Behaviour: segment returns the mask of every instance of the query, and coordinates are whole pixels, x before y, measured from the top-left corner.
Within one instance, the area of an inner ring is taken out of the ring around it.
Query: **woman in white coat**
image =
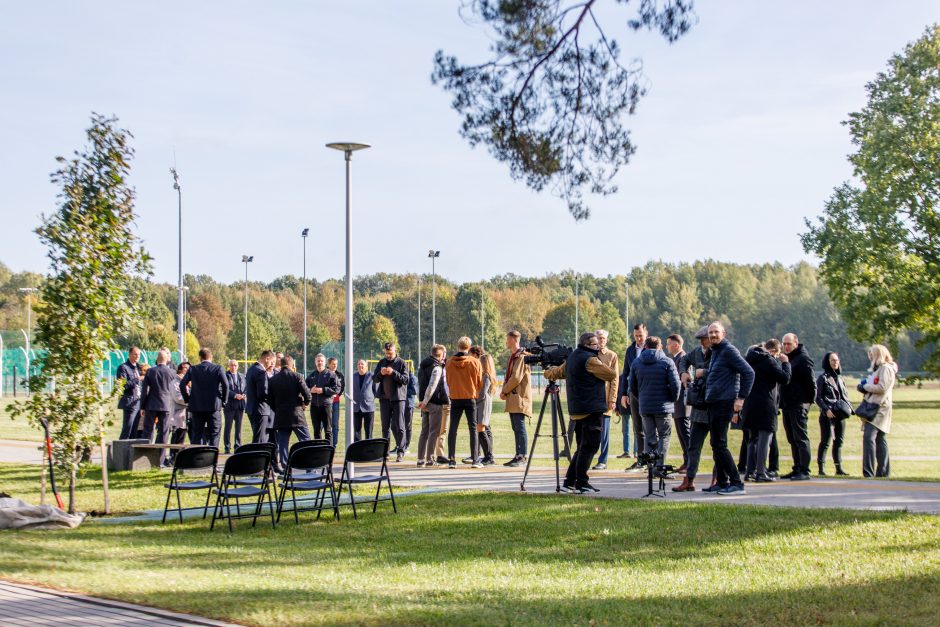
[[[868,477],[890,477],[890,463],[888,445],[886,437],[890,432],[892,419],[893,389],[896,381],[898,369],[887,347],[880,345],[873,345],[867,352],[871,361],[870,378],[863,379],[857,388],[866,395],[864,399],[879,406],[874,418],[867,420],[863,419],[863,476]]]

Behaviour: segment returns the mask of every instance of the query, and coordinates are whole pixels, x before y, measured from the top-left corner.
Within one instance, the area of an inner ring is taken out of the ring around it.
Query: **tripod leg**
[[[557,398],[558,410],[559,424],[564,443],[562,454],[570,461],[572,456],[571,452],[571,448],[573,437],[573,421],[569,421],[567,428],[562,407],[560,402],[560,398]]]
[[[534,452],[539,435],[543,417],[545,413],[545,408],[548,401],[549,393],[547,388],[545,394],[542,406],[540,410],[538,419],[531,446],[525,469],[524,474],[520,487],[521,491],[525,491],[525,485],[534,453]]]
[[[559,415],[559,400],[556,394],[551,394],[552,429],[553,454],[556,478],[556,493],[560,493],[561,489],[559,460],[560,456],[558,442],[558,424],[562,419]],[[562,429],[564,428],[562,424]]]

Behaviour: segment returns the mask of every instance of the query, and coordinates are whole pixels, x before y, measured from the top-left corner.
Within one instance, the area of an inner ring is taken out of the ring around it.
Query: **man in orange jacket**
[[[447,362],[445,368],[451,403],[450,431],[448,439],[448,468],[456,468],[456,459],[455,454],[457,430],[462,414],[466,413],[470,436],[470,456],[474,457],[478,444],[478,436],[476,428],[475,401],[482,387],[482,368],[479,360],[469,355],[468,351],[471,346],[471,340],[467,337],[460,337],[457,343],[457,352]],[[475,458],[471,467],[478,469],[484,466]]]

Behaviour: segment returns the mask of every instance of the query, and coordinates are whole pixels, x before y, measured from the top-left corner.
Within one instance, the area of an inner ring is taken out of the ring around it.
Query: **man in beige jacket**
[[[504,383],[500,392],[500,398],[506,402],[506,410],[509,414],[515,438],[515,456],[504,466],[515,467],[525,464],[527,452],[526,418],[531,416],[532,407],[530,366],[524,362],[525,350],[520,346],[521,334],[514,330],[506,334],[506,346],[510,353],[506,370]]]
[[[602,419],[602,430],[598,463],[591,469],[596,470],[602,470],[607,468],[606,464],[609,450],[610,430],[611,417],[616,407],[618,388],[618,380],[606,382],[606,396],[609,409]],[[614,371],[615,375],[619,377],[618,358],[616,353],[607,348],[609,333],[604,329],[600,329],[595,332],[599,345],[598,359],[606,366]]]

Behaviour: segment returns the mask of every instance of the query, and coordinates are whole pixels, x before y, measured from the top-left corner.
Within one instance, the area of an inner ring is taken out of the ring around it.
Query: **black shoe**
[[[775,479],[779,478],[779,474],[778,471],[774,470],[770,470],[767,472],[767,476],[771,478]]]
[[[746,482],[754,481],[755,479],[755,475],[750,473],[746,473],[743,480]]]
[[[448,458],[442,456],[438,456],[436,459],[437,464],[443,465],[447,465],[449,461]]]
[[[810,475],[803,473],[799,473],[797,474],[793,474],[790,478],[791,481],[803,481],[810,480]]]
[[[842,468],[841,466],[837,466],[835,474],[838,476],[849,476],[849,473],[845,472]]]
[[[759,475],[755,475],[754,482],[759,483],[773,482],[777,480],[769,475]]]
[[[589,483],[584,483],[580,488],[582,492],[586,490],[588,490],[596,493],[601,491],[597,488],[593,486]]]
[[[487,458],[484,458],[481,463],[485,466],[491,466],[496,464],[495,460],[491,457]]]
[[[645,470],[645,465],[640,463],[641,462],[635,462],[624,470],[628,472],[633,471],[641,471]]]
[[[703,488],[701,492],[716,493],[720,490],[724,489],[728,487],[728,485],[723,486],[717,483],[707,488]]]
[[[576,489],[573,484],[566,483],[562,483],[561,488],[562,492],[575,493],[576,493]]]
[[[632,456],[632,454],[628,452],[626,452],[617,456],[618,459],[622,459],[631,458]]]
[[[396,457],[396,462],[401,462],[403,461],[404,457],[403,453],[399,452]]]
[[[447,463],[449,469],[455,469],[456,467],[456,461],[454,460],[449,460]]]
[[[790,472],[780,476],[780,478],[785,479],[790,479],[799,474],[801,474],[794,471]]]
[[[468,457],[463,459],[460,461],[464,464],[471,464],[475,463],[475,459],[472,457]]]
[[[518,465],[517,461],[521,458],[517,455],[507,462],[503,463],[503,465],[509,467],[513,467]]]

